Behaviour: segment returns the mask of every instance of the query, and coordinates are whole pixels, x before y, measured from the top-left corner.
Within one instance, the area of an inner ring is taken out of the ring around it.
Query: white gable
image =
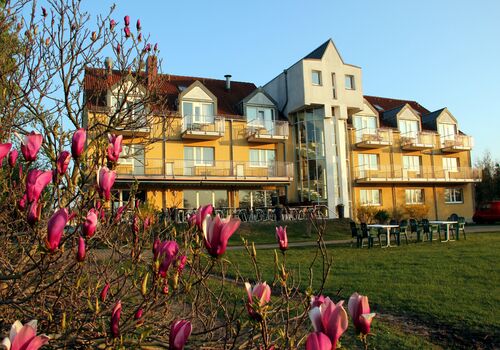
[[[274,104],[264,93],[260,92],[257,92],[252,98],[247,101],[247,104],[254,105],[259,105],[274,106]]]
[[[417,113],[413,112],[410,108],[404,108],[398,115],[398,119],[409,120],[413,120],[420,121],[420,120],[416,114]]]
[[[438,123],[455,124],[456,124],[456,121],[452,115],[446,110],[442,112],[438,118]]]
[[[194,86],[191,90],[187,91],[182,98],[183,100],[187,99],[191,100],[195,100],[208,101],[213,102],[212,98],[201,88],[198,86]]]

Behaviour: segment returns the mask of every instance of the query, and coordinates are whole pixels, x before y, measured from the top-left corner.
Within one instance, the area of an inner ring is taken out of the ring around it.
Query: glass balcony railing
[[[354,142],[357,147],[368,148],[378,148],[387,146],[392,144],[392,130],[383,128],[364,128],[362,129],[358,129],[354,131]]]
[[[366,182],[403,182],[407,181],[422,182],[476,182],[481,180],[481,173],[480,169],[469,167],[460,167],[452,169],[447,169],[440,167],[423,167],[411,169],[397,168],[393,168],[390,166],[384,166],[377,169],[371,169],[365,166],[359,166],[354,169],[354,180]]]
[[[122,178],[139,176],[177,179],[190,178],[208,179],[211,178],[230,178],[236,180],[266,179],[279,178],[289,181],[293,178],[293,162],[270,161],[265,164],[248,162],[215,160],[201,161],[182,159],[169,160],[163,161],[160,159],[147,159],[144,161],[135,160],[129,163],[117,165],[117,175]]]

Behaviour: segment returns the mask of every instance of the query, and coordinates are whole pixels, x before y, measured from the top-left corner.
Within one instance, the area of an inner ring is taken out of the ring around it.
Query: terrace
[[[359,129],[354,132],[354,143],[358,148],[373,149],[386,147],[392,145],[392,130],[384,128],[362,128],[364,129]]]
[[[225,120],[223,117],[215,116],[184,116],[182,119],[182,125],[181,134],[183,139],[191,139],[210,140],[214,140],[223,137],[225,132]]]
[[[284,121],[263,122],[259,120],[255,119],[254,120],[247,122],[246,135],[248,142],[263,143],[276,143],[284,141],[288,139],[289,131],[289,127],[288,122]]]

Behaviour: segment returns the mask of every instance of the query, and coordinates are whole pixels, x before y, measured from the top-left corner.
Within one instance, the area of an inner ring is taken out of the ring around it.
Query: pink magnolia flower
[[[117,162],[122,151],[122,142],[123,136],[121,135],[108,134],[109,144],[107,150],[107,157],[108,161],[113,162]]]
[[[260,309],[266,305],[270,301],[271,295],[271,290],[266,282],[261,283],[257,283],[253,288],[250,283],[246,282],[245,285],[246,290],[248,299],[246,305],[249,316],[256,320],[260,320],[262,316],[260,313]]]
[[[315,332],[310,334],[307,338],[306,343],[306,350],[332,350],[332,344],[328,336],[323,333],[319,332]]]
[[[124,30],[125,37],[128,38],[131,36],[131,32],[129,27],[125,27]]]
[[[151,47],[150,43],[147,43],[144,48],[143,51],[145,52],[149,52],[151,51]]]
[[[122,45],[118,44],[116,45],[116,49],[115,49],[118,56],[120,54],[121,50],[121,46]]]
[[[283,228],[281,225],[280,227],[276,227],[276,237],[278,241],[280,250],[285,251],[288,249],[288,241],[287,237],[286,226]]]
[[[49,337],[42,335],[36,336],[37,328],[37,320],[32,320],[24,325],[19,321],[15,321],[11,328],[10,333],[8,338],[4,338],[1,344],[6,350],[37,350],[49,341]]]
[[[47,237],[46,242],[47,248],[51,251],[49,252],[53,252],[58,248],[66,225],[68,221],[69,216],[67,208],[62,208],[55,212],[51,217],[48,222]]]
[[[79,236],[78,246],[77,253],[77,261],[79,262],[83,262],[85,259],[86,252],[85,241],[83,237]]]
[[[94,208],[90,209],[86,217],[85,221],[82,225],[82,231],[85,237],[90,238],[93,236],[96,230],[97,225],[98,221],[98,216],[96,211]]]
[[[311,296],[311,304],[310,302],[311,308],[319,306],[324,303],[326,299],[323,295],[318,295],[320,296]]]
[[[136,27],[137,31],[140,31],[142,29],[140,19],[138,19],[136,23]]]
[[[138,215],[136,214],[135,213],[132,224],[132,229],[134,233],[134,234],[138,234],[139,230],[139,220],[140,220]]]
[[[152,220],[150,216],[146,216],[143,223],[143,228],[145,232],[151,225],[151,220]]]
[[[368,297],[359,294],[356,292],[351,295],[351,296],[348,302],[348,308],[349,314],[353,321],[355,327],[358,332],[365,335],[370,332],[371,323],[376,314],[374,313],[370,313],[370,309],[368,301]]]
[[[143,314],[143,309],[141,308],[142,309],[138,309],[134,315],[134,319],[137,320],[141,319]]]
[[[26,209],[27,199],[27,195],[25,192],[23,196],[18,202],[18,206],[19,210],[24,211]]]
[[[139,33],[137,37],[138,42],[142,42],[142,33]]]
[[[120,333],[119,326],[120,319],[122,307],[121,302],[119,299],[118,301],[115,305],[112,311],[110,326],[111,333],[113,337],[114,338],[115,338],[119,337]]]
[[[8,162],[11,167],[14,167],[18,157],[18,151],[14,149],[9,153],[8,158]]]
[[[190,218],[194,216],[194,217],[195,218],[190,220],[195,220],[195,222],[199,230],[203,230],[203,225],[204,219],[208,216],[212,215],[214,208],[211,203],[207,205],[203,206],[201,206]]]
[[[110,201],[111,192],[111,188],[112,188],[116,178],[116,171],[110,170],[106,167],[101,167],[98,172],[97,181],[100,196],[106,200],[106,201]]]
[[[113,30],[116,25],[116,21],[113,19],[111,19],[109,25],[110,30]]]
[[[62,151],[59,155],[57,159],[56,165],[58,174],[61,175],[65,174],[69,165],[70,159],[71,161],[71,156],[70,152],[66,151]]]
[[[3,164],[3,160],[9,153],[12,147],[12,144],[10,143],[3,143],[5,144],[0,144],[0,168]]]
[[[126,205],[123,206],[119,207],[116,212],[115,219],[114,219],[116,224],[117,223],[122,220],[121,219],[121,218],[125,209],[126,209]]]
[[[26,191],[27,199],[29,203],[36,202],[39,200],[41,194],[44,189],[52,180],[52,171],[44,171],[36,169],[31,169],[28,173],[26,180]]]
[[[86,136],[86,131],[84,128],[80,128],[73,134],[72,141],[71,150],[72,156],[74,159],[78,159],[81,155],[83,153],[86,141],[87,135]]]
[[[23,155],[25,160],[29,162],[36,160],[38,152],[39,152],[43,139],[42,135],[33,131],[31,133],[25,136],[21,143],[21,151]]]
[[[105,302],[107,298],[107,294],[108,294],[110,288],[110,284],[108,283],[106,283],[106,284],[103,288],[100,293],[100,298],[102,302]]]
[[[177,269],[180,274],[184,269],[187,262],[187,256],[185,255],[180,255],[177,259]]]
[[[31,203],[30,206],[27,216],[27,222],[32,226],[37,222],[39,221],[41,215],[41,211],[42,207],[39,203],[35,201],[36,202]]]
[[[240,219],[233,219],[229,217],[221,220],[219,216],[213,218],[210,216],[206,216],[203,222],[203,233],[205,246],[209,254],[213,257],[218,257],[224,254],[229,239],[238,228],[240,224]]]
[[[158,274],[162,277],[166,277],[167,271],[170,266],[176,259],[179,249],[177,242],[173,241],[166,241],[156,244],[156,250],[153,251],[153,255],[159,263]]]
[[[192,331],[192,327],[190,322],[185,320],[178,320],[172,322],[170,329],[169,342],[169,350],[183,350],[186,343]]]
[[[343,300],[336,304],[327,297],[321,305],[313,308],[308,312],[315,331],[325,333],[329,338],[332,344],[332,348],[336,349],[338,340],[348,327],[348,319],[347,314],[343,306]]]
[[[129,26],[130,24],[130,18],[127,14],[124,18],[124,20],[125,26]]]

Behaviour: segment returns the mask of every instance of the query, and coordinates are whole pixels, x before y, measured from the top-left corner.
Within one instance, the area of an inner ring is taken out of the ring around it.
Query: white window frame
[[[193,148],[193,158],[195,159],[186,159],[186,161],[193,161],[194,166],[214,166],[215,162],[215,151],[214,147],[196,147],[188,146],[184,148],[190,147],[188,148]],[[205,160],[204,157],[204,150],[206,149],[211,149],[212,151],[212,159],[209,159]]]
[[[311,73],[311,81],[312,85],[317,86],[322,86],[322,72],[319,70],[312,70]],[[318,78],[318,83],[314,82],[314,75],[316,74]]]
[[[354,75],[346,74],[345,77],[345,89],[348,90],[356,90],[355,77]],[[349,87],[347,83],[349,81]]]
[[[421,156],[403,156],[402,160],[403,166],[403,170],[420,173],[421,171]],[[416,163],[416,162],[417,160],[418,162],[418,167]]]
[[[134,165],[134,157],[130,156],[130,155],[134,154],[134,145],[122,145],[122,152],[119,154],[124,156],[125,157],[120,156],[117,163],[119,165]]]
[[[457,128],[456,124],[448,123],[438,123],[438,132],[440,136],[441,142],[443,143],[448,140],[455,140],[455,136],[457,133]],[[450,128],[454,129],[453,130],[450,134]]]
[[[378,154],[364,153],[359,153],[358,156],[358,167],[362,170],[379,170],[379,158]],[[376,159],[375,166],[373,166],[373,159]]]
[[[183,117],[189,117],[191,124],[210,124],[214,123],[214,102],[187,101],[182,101],[182,113]],[[211,106],[212,111],[211,115],[203,115],[203,106]],[[184,104],[192,104],[192,114],[187,116],[185,109]],[[193,113],[197,109],[195,108],[199,108],[200,114]]]
[[[424,189],[405,189],[405,203],[408,205],[413,205],[424,204],[425,202],[425,194]]]
[[[442,162],[443,170],[445,170],[447,172],[458,172],[459,170],[459,158],[455,157],[444,157],[442,158]]]
[[[415,120],[404,119],[400,119],[398,125],[399,123],[399,130],[402,136],[405,137],[409,137],[416,138],[418,134],[420,126],[419,127],[419,122]]]
[[[361,189],[359,194],[360,196],[360,202],[361,206],[381,206],[381,189]],[[377,198],[373,194],[377,193],[378,200],[376,202]]]
[[[257,168],[266,168],[270,166],[272,166],[275,161],[276,154],[275,150],[259,149],[250,149],[249,152],[249,157],[250,161],[249,163],[250,167]],[[257,156],[258,160],[254,162],[250,159],[252,159],[251,154],[257,152]],[[269,159],[269,154],[273,154],[273,159]]]
[[[332,96],[334,100],[336,100],[338,96],[337,97],[336,78],[336,73],[332,73],[331,75],[332,79]]]
[[[445,204],[463,204],[464,202],[464,193],[463,188],[445,188],[444,195]],[[457,193],[460,193],[461,200],[457,200]],[[448,197],[449,199],[446,198]]]
[[[114,108],[115,112],[117,112],[121,109],[121,114],[129,113],[127,119],[133,121],[137,119],[146,115],[145,109],[145,105],[140,102],[142,97],[135,94],[129,94],[126,98],[125,103],[124,101],[122,107],[122,101],[126,96],[119,96],[111,95],[111,108]],[[135,105],[134,109],[130,109],[129,105],[133,106]],[[130,113],[125,111],[130,110]]]

